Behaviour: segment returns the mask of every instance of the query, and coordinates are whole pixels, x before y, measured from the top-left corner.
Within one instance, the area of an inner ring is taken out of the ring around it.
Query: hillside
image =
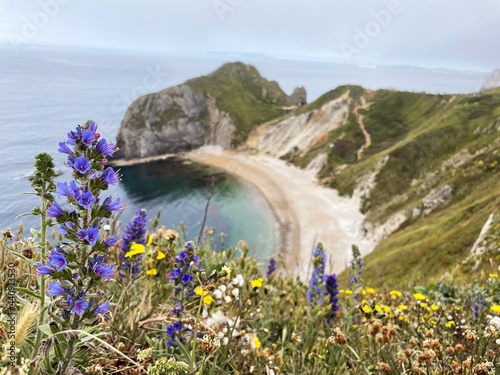
[[[158,93],[146,95],[137,99],[127,110],[117,136],[117,144],[120,149],[116,157],[130,159],[172,153],[194,149],[206,144],[215,144],[228,148],[245,140],[249,132],[257,125],[284,114],[282,107],[292,104],[299,104],[305,101],[305,90],[297,90],[290,96],[286,95],[275,81],[269,81],[261,76],[255,67],[239,63],[227,63],[210,74],[189,80],[178,86],[165,89]]]
[[[470,252],[482,228],[492,213],[497,222],[496,207],[499,197],[498,164],[500,144],[500,88],[469,95],[441,95],[385,90],[371,91],[358,86],[342,86],[325,94],[313,102],[291,110],[283,111],[283,106],[293,103],[276,82],[264,79],[253,66],[231,62],[208,75],[190,80],[182,85],[140,98],[128,109],[117,137],[121,157],[130,158],[191,150],[213,144],[247,153],[257,153],[285,160],[317,177],[321,184],[338,190],[341,195],[354,198],[365,217],[363,230],[368,240],[376,244],[376,249],[364,259],[369,266],[365,276],[373,286],[397,286],[437,279],[450,270],[455,278],[474,279],[489,267],[487,259],[497,247],[492,245],[479,261]],[[305,102],[305,94],[296,89],[294,100],[301,104]]]
[[[397,286],[438,278],[448,271],[455,268],[454,275],[473,280],[489,262],[473,267],[463,265],[455,269],[467,256],[487,219],[495,211],[499,196],[498,166],[500,145],[500,89],[469,95],[438,95],[380,90],[374,92],[355,86],[344,86],[327,93],[316,101],[298,109],[294,115],[256,130],[254,138],[250,137],[248,146],[289,161],[302,168],[313,170],[323,184],[339,190],[341,194],[359,198],[366,218],[364,228],[367,235],[378,243],[374,251],[364,259],[368,267],[365,276],[372,285]],[[307,129],[313,124],[314,137],[307,137],[290,129]]]

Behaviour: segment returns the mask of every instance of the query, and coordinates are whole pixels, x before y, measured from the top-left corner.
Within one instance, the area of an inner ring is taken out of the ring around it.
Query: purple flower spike
[[[60,196],[68,196],[69,194],[68,187],[68,183],[66,182],[59,182],[58,181],[57,186],[56,194]]]
[[[89,163],[89,159],[86,157],[77,157],[74,163],[74,169],[76,169],[80,174],[84,174],[88,172],[91,168],[91,166]]]
[[[70,155],[74,152],[73,151],[66,143],[67,142],[60,142],[58,152],[63,153]]]
[[[80,190],[76,184],[77,183],[73,180],[69,183],[68,188],[68,192],[70,196],[76,200],[78,200],[80,196]]]
[[[189,274],[184,274],[181,279],[183,284],[187,284],[193,280],[193,276]]]
[[[101,314],[105,314],[109,312],[109,310],[108,308],[110,304],[109,301],[106,301],[96,309],[95,312]]]
[[[68,136],[68,140],[67,143],[71,145],[73,145],[80,139],[81,133],[80,129],[78,126],[77,131],[70,131],[67,136]]]
[[[82,133],[82,142],[86,145],[90,147],[92,145],[96,138],[95,137],[95,132],[94,132],[90,129],[85,131]]]
[[[48,292],[49,295],[54,296],[61,294],[64,292],[64,288],[56,282],[50,282],[49,285],[50,288]]]
[[[89,209],[96,201],[96,199],[95,199],[90,191],[83,193],[78,201],[78,204],[82,207],[86,209]]]
[[[50,256],[49,254],[47,265],[55,268],[59,272],[67,266],[67,261],[63,254],[60,253],[55,250],[52,250]]]
[[[64,211],[60,205],[55,201],[54,201],[51,207],[49,207],[47,211],[47,215],[48,217],[57,218],[61,216],[64,212]]]
[[[37,270],[36,274],[39,276],[45,275],[49,275],[53,273],[55,271],[45,266],[39,262],[37,262]]]
[[[96,227],[89,227],[88,229],[87,227],[85,238],[90,245],[93,246],[97,243],[95,242],[101,238],[101,237],[99,233],[99,229]]]
[[[85,310],[88,306],[88,303],[85,301],[87,300],[80,300],[76,301],[73,308],[72,309],[73,312],[80,316],[82,315]]]

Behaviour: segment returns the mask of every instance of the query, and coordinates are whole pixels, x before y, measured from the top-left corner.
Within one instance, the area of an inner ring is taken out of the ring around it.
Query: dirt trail
[[[370,107],[372,103],[367,101],[366,102],[364,98],[361,98],[362,102],[362,105],[355,108],[355,113],[357,117],[358,122],[363,133],[365,138],[365,142],[357,152],[358,161],[359,160],[360,160],[362,156],[363,151],[371,145],[371,137],[370,135],[365,128],[363,120],[364,120],[364,116],[358,112],[361,109],[366,109]]]

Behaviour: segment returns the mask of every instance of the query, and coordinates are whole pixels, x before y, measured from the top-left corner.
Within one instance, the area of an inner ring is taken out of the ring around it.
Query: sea
[[[64,156],[57,153],[58,142],[64,140],[68,131],[90,119],[98,124],[100,134],[109,141],[114,140],[125,112],[129,105],[140,96],[182,83],[187,79],[210,73],[225,62],[240,61],[254,65],[265,78],[278,82],[285,92],[291,93],[296,86],[306,87],[309,102],[341,84],[357,84],[373,89],[385,88],[432,93],[470,93],[478,90],[488,74],[484,72],[466,72],[395,66],[361,66],[342,64],[281,60],[256,54],[202,53],[187,55],[158,52],[128,51],[24,45],[16,52],[6,45],[0,47],[0,230],[17,227],[21,221],[26,228],[39,226],[39,218],[31,216],[15,217],[20,214],[31,211],[39,203],[35,196],[22,194],[31,191],[30,181],[26,177],[33,172],[34,155],[45,151],[54,156],[57,168],[63,172],[57,181],[70,181],[71,175],[63,164]],[[211,175],[218,175],[209,205],[205,226],[211,229],[216,246],[235,247],[241,239],[249,244],[252,254],[265,260],[274,252],[277,230],[269,205],[257,189],[250,183],[230,175],[220,176],[220,171],[197,165],[168,161],[121,168],[122,181],[108,191],[127,206],[119,219],[124,227],[138,209],[147,209],[149,219],[153,219],[161,207],[160,223],[168,228],[177,228],[182,224],[188,239],[197,239],[203,222],[204,213],[211,190]]]

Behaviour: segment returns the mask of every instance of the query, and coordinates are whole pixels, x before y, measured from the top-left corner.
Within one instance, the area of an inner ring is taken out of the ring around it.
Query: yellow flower
[[[339,294],[340,292],[341,294],[345,292],[345,291],[346,290],[343,289],[339,290]]]
[[[367,292],[372,294],[376,292],[375,291],[373,288],[367,287],[366,290]]]
[[[200,296],[203,295],[203,296],[207,294],[208,292],[201,287],[197,287],[195,290],[195,294]]]
[[[384,311],[387,312],[390,310],[390,307],[386,305],[384,306],[383,307]]]
[[[150,236],[147,242],[146,246],[150,246],[152,244],[153,238],[154,237]]]
[[[253,288],[258,288],[262,286],[263,280],[264,279],[260,278],[258,279],[249,281],[251,282],[252,289]]]
[[[446,325],[446,327],[451,328],[454,323],[454,321],[449,321]]]
[[[227,280],[228,279],[230,279],[232,269],[228,266],[223,266],[221,270],[221,272],[225,272]]]
[[[403,310],[407,309],[407,306],[402,304],[398,306],[399,308]]]
[[[375,310],[378,312],[381,312],[382,311],[382,307],[381,309],[380,305],[376,304],[375,306]]]
[[[346,289],[345,294],[348,295],[352,294],[352,291],[351,290],[347,290]]]
[[[415,295],[414,293],[414,298],[416,298],[418,300],[425,300],[426,298],[426,296],[421,293],[416,293]]]
[[[498,276],[498,274],[489,274],[489,277],[493,278],[497,278]]]
[[[398,291],[394,290],[390,292],[390,295],[395,296],[401,297],[402,295],[402,293]]]
[[[131,247],[130,248],[131,251],[130,251],[126,253],[125,257],[131,257],[138,254],[145,253],[145,249],[144,245],[140,244],[133,243]]]
[[[439,306],[438,306],[434,304],[430,306],[432,307],[431,308],[435,311],[439,310]]]
[[[367,314],[371,312],[372,310],[369,306],[365,305],[362,307],[363,312],[367,313]]]
[[[146,273],[149,275],[155,275],[157,274],[157,270],[153,268],[153,269],[147,271]]]
[[[495,305],[491,307],[491,310],[498,314],[500,314],[500,307],[499,305]]]
[[[158,260],[165,258],[165,254],[161,251],[160,250],[156,258]]]
[[[257,349],[261,347],[261,343],[257,337],[258,336],[254,336],[254,340],[255,348]]]
[[[213,300],[212,296],[211,295],[207,295],[203,297],[203,303],[207,304],[205,305],[210,305]]]

